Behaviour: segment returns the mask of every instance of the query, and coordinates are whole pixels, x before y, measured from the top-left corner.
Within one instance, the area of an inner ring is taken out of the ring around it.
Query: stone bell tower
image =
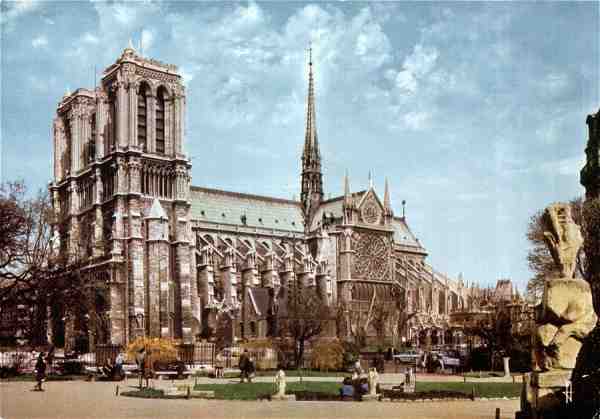
[[[51,186],[55,210],[59,215],[69,206],[69,217],[61,216],[57,226],[61,234],[62,251],[73,257],[75,247],[90,247],[83,255],[89,266],[85,271],[98,287],[106,290],[107,308],[105,327],[108,331],[107,343],[124,344],[137,336],[169,336],[191,342],[200,322],[199,305],[194,277],[196,268],[191,253],[193,246],[189,217],[189,192],[191,164],[184,151],[185,88],[176,66],[140,56],[131,45],[102,74],[101,86],[92,91],[81,89],[64,97],[59,106],[55,123],[54,181]]]

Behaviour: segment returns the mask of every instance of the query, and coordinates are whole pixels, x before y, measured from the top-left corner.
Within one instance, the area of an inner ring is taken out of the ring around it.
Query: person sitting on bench
[[[343,381],[343,384],[341,389],[340,390],[340,395],[342,399],[354,398],[354,387],[352,381],[350,377],[345,377]]]

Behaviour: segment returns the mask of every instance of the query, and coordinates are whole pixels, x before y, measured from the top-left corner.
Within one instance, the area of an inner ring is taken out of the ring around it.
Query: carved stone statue
[[[544,232],[545,239],[552,256],[561,273],[561,278],[573,278],[577,260],[578,253],[583,243],[583,239],[580,228],[573,220],[571,213],[571,208],[569,204],[561,203],[557,203],[549,206],[546,210],[545,215],[549,221],[548,226],[552,230]]]
[[[550,230],[544,232],[547,244],[560,273],[560,278],[546,278],[542,307],[542,314],[538,321],[536,336],[536,346],[534,350],[534,367],[539,370],[546,371],[559,369],[568,370],[573,368],[583,339],[592,329],[596,322],[596,316],[593,309],[591,292],[588,282],[578,279],[573,279],[577,256],[583,241],[579,226],[573,222],[569,205],[563,203],[551,204],[546,210],[547,225]]]
[[[277,386],[277,391],[276,396],[281,398],[285,396],[286,388],[286,376],[283,370],[280,369],[276,375],[275,378],[275,382]]]
[[[274,378],[274,382],[277,388],[277,392],[271,396],[271,400],[276,401],[295,401],[295,394],[286,395],[286,376],[283,370],[281,368]]]
[[[535,342],[532,355],[534,372],[526,383],[525,390],[522,396],[522,411],[535,413],[534,417],[544,417],[543,412],[555,410],[560,404],[563,397],[559,390],[570,379],[583,341],[594,328],[597,320],[593,305],[589,282],[574,277],[578,253],[583,241],[580,229],[573,221],[568,204],[559,203],[548,206],[545,214],[548,230],[544,234],[548,248],[554,260],[559,276],[545,278],[544,293],[534,338]]]
[[[368,373],[369,395],[372,396],[376,396],[377,394],[377,386],[379,378],[379,376],[375,368],[370,368]]]

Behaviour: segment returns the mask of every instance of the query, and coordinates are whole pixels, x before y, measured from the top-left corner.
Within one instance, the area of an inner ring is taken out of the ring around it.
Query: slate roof
[[[402,245],[419,247],[422,248],[421,244],[417,240],[404,219],[399,217],[394,217],[392,221],[392,226],[394,230],[394,239],[395,243]]]
[[[321,222],[324,213],[331,214],[336,218],[343,218],[343,205],[344,195],[335,197],[322,202],[315,214],[312,221],[311,227],[311,231],[316,230],[319,226],[319,222]],[[361,191],[352,193],[352,197],[359,201],[366,192],[367,191]]]
[[[256,195],[246,194],[192,186],[190,189],[191,215],[192,220],[224,224],[274,229],[300,233],[304,232],[302,212],[300,202],[289,200]],[[242,221],[244,215],[246,223]]]

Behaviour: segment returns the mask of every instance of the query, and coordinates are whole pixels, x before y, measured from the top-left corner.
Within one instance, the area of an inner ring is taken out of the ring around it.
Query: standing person
[[[146,352],[145,347],[143,347],[136,352],[135,360],[138,367],[139,375],[139,387],[141,390],[142,386],[142,382],[145,371]]]
[[[113,373],[113,377],[119,380],[121,380],[124,375],[123,372],[123,367],[124,359],[122,353],[119,353],[116,358],[115,361],[114,369]]]
[[[241,372],[240,376],[241,380],[240,383],[241,383],[245,382],[244,381],[245,376],[249,382],[250,378],[248,372],[250,360],[248,354],[248,350],[244,348],[244,351],[240,357],[239,364],[239,368]]]
[[[360,357],[357,357],[357,359],[354,365],[354,371],[358,376],[362,375],[363,372],[360,361]]]
[[[44,352],[40,352],[35,367],[37,385],[34,388],[34,390],[39,391],[44,391],[42,388],[42,383],[46,375],[45,373],[46,371],[46,364],[44,358]]]

